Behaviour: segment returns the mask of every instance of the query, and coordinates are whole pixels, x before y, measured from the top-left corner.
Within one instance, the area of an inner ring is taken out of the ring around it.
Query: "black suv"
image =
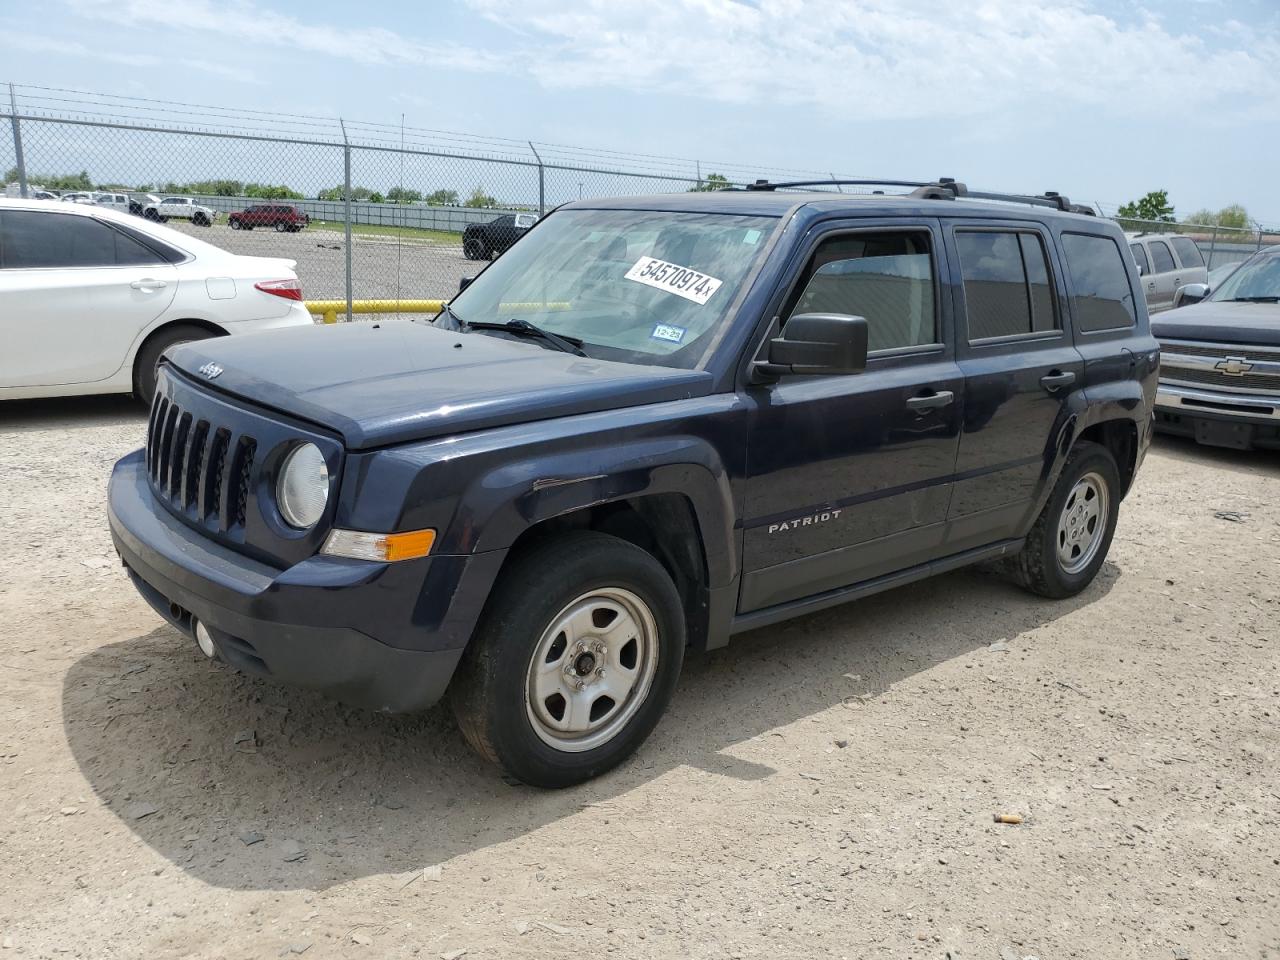
[[[720,648],[736,634],[970,564],[998,560],[1029,590],[1058,599],[1084,590],[1105,560],[1120,506],[1150,441],[1159,357],[1134,264],[1117,224],[1078,213],[1057,194],[977,203],[961,184],[942,180],[901,196],[843,196],[760,183],[756,189],[570,203],[551,214],[462,291],[433,323],[354,324],[202,341],[172,348],[161,368],[145,447],[116,464],[108,492],[113,540],[136,586],[159,614],[196,640],[204,652],[248,673],[325,689],[340,698],[387,711],[419,710],[447,694],[468,741],[518,779],[548,787],[576,783],[615,766],[646,738],[671,700],[686,649]]]
[[[488,260],[506,251],[536,223],[537,217],[531,213],[503,215],[487,222],[469,225],[465,230],[463,236],[463,253],[468,260]]]

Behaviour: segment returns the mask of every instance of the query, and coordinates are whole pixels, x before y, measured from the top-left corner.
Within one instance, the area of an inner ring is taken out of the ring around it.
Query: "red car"
[[[293,205],[273,204],[252,205],[244,210],[231,213],[227,220],[232,230],[249,230],[255,227],[272,227],[278,232],[297,232],[309,224],[310,217]]]

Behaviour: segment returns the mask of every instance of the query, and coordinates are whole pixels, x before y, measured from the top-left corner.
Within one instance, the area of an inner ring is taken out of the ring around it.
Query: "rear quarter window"
[[[1127,328],[1136,322],[1134,299],[1120,249],[1110,237],[1065,232],[1062,236],[1063,250],[1071,280],[1070,299],[1077,330],[1087,332]]]

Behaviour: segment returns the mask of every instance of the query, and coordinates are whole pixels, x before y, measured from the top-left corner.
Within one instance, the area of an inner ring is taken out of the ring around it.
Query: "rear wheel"
[[[210,219],[204,213],[198,213],[193,218],[193,223],[198,226],[207,227],[211,225]]]
[[[654,728],[673,695],[684,655],[685,629],[680,598],[668,574],[653,556],[629,543],[603,534],[580,532],[531,548],[506,568],[451,685],[450,698],[460,726],[470,745],[513,777],[531,785],[555,788],[579,783],[611,769],[633,753]]]
[[[159,223],[167,223],[170,218],[166,216],[158,216],[157,218]]]
[[[152,335],[139,351],[135,363],[134,379],[135,393],[144,404],[149,407],[154,396],[158,367],[161,357],[168,348],[180,344],[210,338],[215,335],[206,329],[188,324],[178,324],[163,329]]]
[[[464,255],[468,260],[478,260],[485,259],[486,255],[486,250],[485,245],[479,238],[470,238],[464,241],[463,249]]]
[[[242,229],[240,220],[236,219],[231,219],[228,224],[231,230],[238,230]]]
[[[1091,583],[1104,562],[1114,535],[1120,497],[1119,473],[1114,457],[1105,446],[1082,440],[1072,450],[1050,497],[1033,526],[1021,552],[1014,559],[1015,576],[1025,588],[1047,597],[1064,598],[1077,594]]]
[[[275,231],[281,233],[286,232],[289,228],[287,223],[283,221],[277,221],[275,225]]]

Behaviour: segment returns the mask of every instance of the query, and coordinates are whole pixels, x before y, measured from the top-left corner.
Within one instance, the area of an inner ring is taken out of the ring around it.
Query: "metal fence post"
[[[1208,268],[1212,269],[1214,265],[1214,259],[1219,229],[1219,226],[1215,224],[1213,228],[1213,232],[1211,236],[1208,263]]]
[[[545,215],[545,169],[538,152],[531,141],[527,141],[537,163],[538,175],[538,202],[539,216]]]
[[[20,189],[20,196],[24,199],[28,198],[28,188],[22,143],[20,122],[18,116],[14,91],[14,85],[10,82],[9,89],[11,112],[11,120],[14,142],[16,166]]]
[[[344,144],[344,222],[346,318],[349,323],[352,319],[352,244],[351,201],[352,186],[351,179],[351,149],[343,120],[339,118]]]

